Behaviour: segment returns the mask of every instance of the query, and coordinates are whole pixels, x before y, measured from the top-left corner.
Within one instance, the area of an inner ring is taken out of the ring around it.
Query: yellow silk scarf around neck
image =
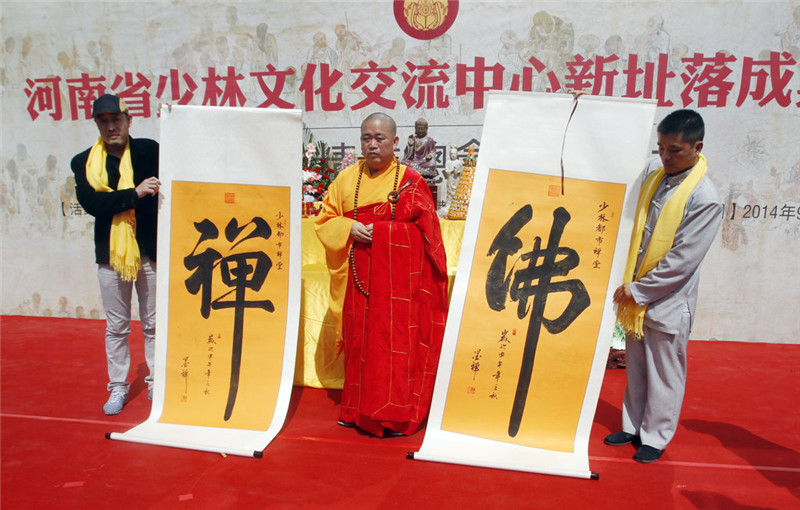
[[[654,172],[646,180],[640,193],[623,281],[624,284],[639,280],[656,266],[672,247],[676,232],[681,223],[689,196],[706,172],[707,168],[705,157],[700,155],[698,161],[687,176],[664,205],[655,226],[641,265],[634,279],[634,272],[647,218],[650,202],[665,174],[663,167]],[[647,305],[640,306],[631,300],[618,306],[617,319],[623,330],[638,339],[643,336],[643,324]]]
[[[110,266],[126,281],[134,281],[141,266],[140,252],[136,238],[136,218],[134,209],[130,209],[114,215],[110,229],[109,246]],[[106,166],[107,152],[101,137],[91,149],[86,164],[86,175],[89,183],[97,192],[109,192],[114,191],[109,187]],[[130,153],[130,144],[128,143],[120,160],[119,171],[120,175],[117,190],[129,189],[134,188],[133,171]]]

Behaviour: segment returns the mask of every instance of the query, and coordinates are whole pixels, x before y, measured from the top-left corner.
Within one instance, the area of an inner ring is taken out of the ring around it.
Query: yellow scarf
[[[114,215],[110,231],[109,245],[110,265],[125,281],[134,281],[141,266],[140,252],[136,238],[136,218],[134,209],[130,209]],[[90,151],[86,164],[86,174],[88,182],[96,191],[103,192],[115,191],[109,187],[106,166],[107,152],[101,137],[96,142]],[[133,171],[130,154],[130,144],[128,143],[121,158],[119,169],[120,177],[117,190],[134,188]]]
[[[675,234],[683,218],[686,203],[691,193],[707,171],[705,156],[700,155],[698,161],[687,176],[664,205],[655,226],[641,265],[635,277],[636,282],[653,269],[672,247]],[[647,218],[650,202],[665,174],[663,167],[649,176],[643,185],[640,193],[623,281],[627,283],[634,281],[634,272]],[[643,336],[643,323],[647,305],[639,306],[633,300],[619,305],[617,313],[617,320],[623,330],[638,339]]]

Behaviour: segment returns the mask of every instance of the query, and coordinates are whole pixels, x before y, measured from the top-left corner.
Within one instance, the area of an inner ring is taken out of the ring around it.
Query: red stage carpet
[[[643,466],[632,461],[633,447],[604,446],[601,438],[620,427],[620,408],[625,382],[625,370],[607,370],[589,447],[591,469],[601,477],[594,481],[408,460],[405,452],[417,450],[424,435],[379,440],[336,425],[339,392],[295,387],[285,427],[259,459],[238,457],[107,440],[104,433],[125,430],[147,419],[150,407],[142,379],[144,366],[140,331],[134,327],[131,401],[119,416],[105,416],[101,408],[107,396],[102,321],[5,316],[1,319],[1,401],[2,509],[241,509],[279,508],[291,509],[476,508],[499,509],[539,508],[660,509],[800,509],[800,345],[692,342],[690,346],[689,380],[679,433],[659,462]]]

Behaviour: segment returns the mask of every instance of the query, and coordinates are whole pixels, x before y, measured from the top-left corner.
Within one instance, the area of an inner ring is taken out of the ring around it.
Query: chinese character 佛
[[[540,332],[542,325],[553,335],[563,332],[591,303],[590,297],[583,283],[579,279],[552,281],[558,277],[565,276],[580,263],[580,258],[577,252],[571,248],[559,246],[562,234],[571,217],[565,208],[560,207],[555,210],[547,247],[541,249],[541,237],[535,237],[532,250],[519,256],[518,261],[528,265],[515,270],[516,260],[511,266],[511,270],[506,272],[508,258],[516,254],[524,244],[516,235],[534,217],[531,205],[525,205],[516,212],[500,230],[492,242],[487,256],[495,256],[490,266],[486,281],[486,297],[491,310],[502,311],[505,307],[506,295],[518,303],[517,315],[521,319],[530,313],[529,323],[517,387],[509,423],[509,436],[514,437],[518,433],[529,389]],[[560,316],[554,319],[543,317],[548,294],[568,291],[571,296],[568,304]],[[533,299],[529,307],[528,299]]]

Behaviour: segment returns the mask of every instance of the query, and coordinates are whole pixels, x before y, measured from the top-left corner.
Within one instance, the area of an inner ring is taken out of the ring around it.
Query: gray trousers
[[[680,332],[675,335],[659,332],[645,326],[642,340],[636,340],[630,334],[626,339],[626,361],[627,383],[623,405],[623,431],[640,436],[642,444],[648,445],[658,449],[665,449],[676,432],[684,396],[687,370],[687,350],[691,319],[688,312],[683,314]]]
[[[125,281],[107,264],[98,264],[98,277],[103,305],[106,317],[105,347],[107,359],[109,382],[107,387],[108,391],[120,389],[127,393],[129,386],[127,379],[130,365],[130,355],[128,338],[130,333],[132,289],[135,285],[139,306],[139,312],[143,331],[145,359],[149,372],[144,381],[152,388],[153,380],[155,344],[155,324],[156,264],[147,257],[143,255],[140,269],[134,282]]]

